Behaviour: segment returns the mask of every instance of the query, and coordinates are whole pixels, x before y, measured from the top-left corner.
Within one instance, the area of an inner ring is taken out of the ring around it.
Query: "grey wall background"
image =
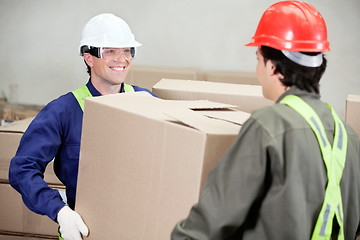
[[[204,70],[254,71],[256,67],[255,48],[244,47],[254,34],[262,13],[275,1],[267,0],[225,0],[221,1],[209,0],[75,0],[0,0],[0,77],[0,95],[6,95],[9,99],[20,103],[45,104],[53,99],[86,83],[88,78],[83,60],[78,54],[78,45],[82,28],[90,18],[100,13],[111,12],[121,17],[128,22],[138,41],[143,43],[133,64],[140,65],[182,67],[195,67]],[[360,0],[309,0],[322,14],[327,24],[331,51],[326,54],[328,61],[328,68],[321,82],[322,99],[332,105],[343,119],[345,111],[345,101],[348,94],[360,94],[360,45],[358,41],[360,37]]]

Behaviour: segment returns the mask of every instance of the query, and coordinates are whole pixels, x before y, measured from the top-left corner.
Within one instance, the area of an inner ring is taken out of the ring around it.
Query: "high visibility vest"
[[[92,97],[92,95],[89,90],[87,86],[85,85],[73,91],[72,92],[75,97],[77,100],[82,110],[83,112],[84,110],[84,99],[88,97]],[[124,83],[124,92],[133,92],[135,91],[133,87],[134,86],[129,85]]]
[[[338,240],[344,240],[343,225],[343,207],[340,186],[340,182],[345,164],[346,159],[347,141],[347,133],[343,124],[333,109],[329,106],[333,117],[335,121],[335,132],[333,146],[331,146],[327,138],[324,127],[320,119],[313,109],[304,101],[300,98],[294,95],[289,95],[280,101],[280,103],[288,105],[300,114],[307,122],[310,125],[316,136],[319,144],[324,162],[326,166],[328,181],[325,193],[325,198],[312,235],[312,240],[324,240],[330,239],[332,232],[333,219],[335,218],[339,226]]]

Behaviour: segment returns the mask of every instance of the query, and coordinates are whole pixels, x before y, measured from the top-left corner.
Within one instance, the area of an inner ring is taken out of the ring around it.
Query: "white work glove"
[[[71,209],[67,206],[65,206],[58,212],[57,219],[57,220],[60,226],[60,230],[61,236],[64,240],[80,240],[82,239],[81,234],[86,237],[88,234],[88,229],[84,222],[79,214]]]

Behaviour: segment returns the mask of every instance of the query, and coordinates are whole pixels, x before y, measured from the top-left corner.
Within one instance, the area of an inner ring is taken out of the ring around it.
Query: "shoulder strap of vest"
[[[127,93],[131,92],[135,92],[135,91],[132,85],[126,84],[124,82],[124,92]]]
[[[317,138],[322,151],[323,157],[325,154],[323,151],[325,148],[330,146],[329,142],[327,138],[325,130],[320,119],[314,110],[304,101],[300,98],[294,95],[288,95],[279,102],[285,104],[292,108],[302,116],[308,123],[314,131],[315,133],[319,132],[316,135]]]
[[[75,97],[77,100],[82,110],[84,111],[84,98],[91,97],[92,97],[92,95],[89,90],[87,86],[85,85],[73,91],[72,92]],[[126,84],[124,82],[124,90],[126,93],[131,92],[135,92],[135,91],[132,85]]]
[[[324,127],[319,117],[316,113],[305,101],[298,97],[294,95],[288,95],[280,101],[280,103],[288,105],[301,115],[308,123],[316,134],[319,144],[322,150],[329,147],[332,151],[329,141],[328,141]],[[333,146],[337,146],[337,149],[344,151],[346,151],[347,141],[347,134],[344,126],[342,122],[334,110],[327,104],[330,109],[335,122],[335,130],[334,141]]]
[[[327,169],[328,183],[326,188],[324,201],[320,212],[312,235],[312,239],[321,240],[327,240],[331,238],[333,220],[335,217],[340,228],[337,240],[344,240],[343,225],[343,207],[340,186],[340,182],[346,159],[347,139],[347,134],[344,125],[332,108],[328,105],[331,110],[335,123],[335,130],[333,146],[330,146],[324,127],[320,119],[314,110],[304,101],[300,98],[294,95],[288,95],[279,102],[289,106],[299,113],[308,123],[310,125],[316,136],[322,153],[323,159]]]
[[[85,85],[73,91],[72,92],[73,96],[74,95],[78,102],[80,107],[81,107],[82,111],[84,111],[84,98],[91,97],[92,97],[92,95],[89,90],[87,86]]]

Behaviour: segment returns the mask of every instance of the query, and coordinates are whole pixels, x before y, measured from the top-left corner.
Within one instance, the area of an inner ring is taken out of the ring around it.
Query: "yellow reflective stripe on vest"
[[[61,236],[60,229],[60,225],[58,228],[58,234],[59,240],[64,240]]]
[[[132,86],[128,84],[125,84],[124,82],[124,92],[126,93],[135,92],[135,91],[133,87],[134,86]]]
[[[343,207],[340,186],[340,182],[345,164],[346,159],[347,141],[347,133],[343,124],[333,109],[329,106],[335,122],[335,132],[333,146],[331,146],[327,138],[324,127],[320,119],[313,109],[304,101],[298,97],[293,95],[289,95],[280,101],[280,103],[288,105],[300,114],[309,124],[316,135],[327,171],[328,183],[325,192],[325,196],[321,210],[316,223],[312,237],[312,240],[319,239],[323,240],[330,239],[332,231],[333,219],[335,217],[340,228],[337,240],[344,240],[343,225]]]
[[[77,100],[82,110],[83,112],[84,110],[84,99],[87,97],[92,97],[92,95],[89,90],[87,86],[85,85],[71,92],[73,93],[73,94]]]
[[[75,97],[77,100],[82,110],[83,112],[84,110],[84,99],[88,97],[92,97],[92,95],[89,90],[87,86],[85,85],[73,91],[72,92]],[[127,92],[133,92],[135,91],[132,85],[124,84],[124,91]]]

